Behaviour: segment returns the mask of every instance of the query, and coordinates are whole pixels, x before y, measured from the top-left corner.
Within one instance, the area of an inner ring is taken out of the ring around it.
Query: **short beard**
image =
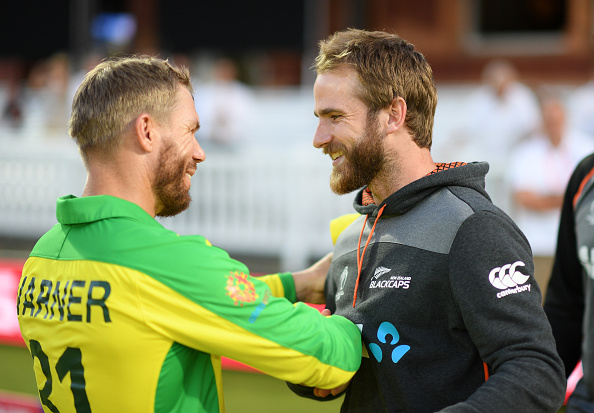
[[[366,122],[364,135],[349,151],[342,143],[332,143],[324,149],[324,153],[334,152],[341,149],[345,158],[341,170],[333,169],[330,178],[330,187],[333,192],[340,195],[350,193],[367,185],[383,170],[385,162],[385,155],[383,147],[383,141],[379,127],[377,114],[368,113]]]
[[[158,167],[153,185],[153,189],[156,199],[156,205],[161,208],[156,209],[156,216],[163,217],[169,217],[174,216],[182,212],[188,208],[191,201],[191,197],[189,191],[185,189],[183,182],[186,171],[192,167],[182,159],[176,160],[173,151],[174,148],[172,144],[168,144],[160,151],[158,162]]]

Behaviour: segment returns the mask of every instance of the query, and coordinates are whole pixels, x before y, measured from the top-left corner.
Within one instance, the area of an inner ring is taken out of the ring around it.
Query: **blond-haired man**
[[[206,156],[194,136],[200,124],[193,100],[189,73],[160,59],[142,56],[103,61],[87,75],[75,96],[69,131],[78,144],[89,176],[82,197],[66,196],[57,201],[58,224],[38,241],[24,267],[18,291],[17,311],[21,332],[33,357],[40,398],[46,412],[224,412],[221,376],[221,355],[233,358],[281,379],[330,389],[349,380],[359,366],[361,351],[360,332],[354,324],[340,316],[327,317],[303,303],[293,304],[298,298],[313,301],[321,290],[329,262],[328,257],[303,272],[276,274],[259,279],[252,278],[247,268],[200,236],[179,236],[160,225],[153,217],[175,215],[189,206],[191,179]],[[314,277],[322,280],[313,290],[307,287]]]

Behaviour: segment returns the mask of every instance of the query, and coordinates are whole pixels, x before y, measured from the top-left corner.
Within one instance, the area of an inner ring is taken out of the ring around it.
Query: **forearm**
[[[530,191],[519,191],[514,194],[515,201],[522,207],[536,211],[546,211],[554,209],[558,209],[561,207],[563,200],[563,196],[559,194],[540,195]]]
[[[293,278],[297,300],[315,304],[324,304],[325,302],[324,287],[329,267],[332,260],[332,253],[329,253],[313,265],[307,269],[293,273]]]

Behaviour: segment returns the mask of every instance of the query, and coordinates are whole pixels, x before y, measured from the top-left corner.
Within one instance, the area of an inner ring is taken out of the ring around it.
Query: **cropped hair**
[[[389,107],[395,98],[400,97],[406,101],[407,111],[405,122],[418,146],[430,148],[432,143],[432,132],[437,100],[437,94],[432,69],[423,55],[414,49],[414,45],[396,35],[380,31],[368,31],[357,29],[348,29],[336,33],[319,42],[319,53],[314,62],[315,71],[319,74],[347,66],[354,69],[357,73],[362,86],[358,96],[367,106],[370,113],[376,113],[380,110]]]
[[[173,66],[166,60],[144,55],[138,55],[129,57],[117,57],[104,60],[88,72],[74,96],[69,124],[69,134],[76,142],[83,157],[90,150],[98,150],[108,155],[121,144],[119,137],[128,125],[142,113],[147,113],[161,121],[166,121],[176,103],[176,95],[180,85],[186,88],[193,94],[189,71],[183,67],[178,68]]]

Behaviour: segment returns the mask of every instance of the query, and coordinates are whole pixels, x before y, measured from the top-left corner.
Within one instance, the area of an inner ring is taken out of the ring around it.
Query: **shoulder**
[[[453,245],[452,249],[463,254],[472,252],[472,256],[494,256],[506,254],[512,254],[515,259],[531,259],[531,248],[525,236],[512,219],[497,207],[493,206],[492,208],[486,208],[476,211],[472,216],[468,217],[460,227]]]
[[[591,153],[583,158],[578,165],[575,170],[574,174],[582,176],[587,175],[594,167],[594,153]]]
[[[594,174],[594,152],[581,160],[576,167],[573,172],[569,183],[568,190],[574,193],[578,191],[578,186],[583,185],[588,181],[591,180]]]
[[[566,196],[572,197],[574,207],[578,202],[578,201],[587,190],[592,187],[594,180],[594,152],[582,159],[573,172],[567,187]]]
[[[362,215],[355,213],[350,213],[352,214],[347,214],[339,217],[332,220],[330,224],[330,231],[333,243],[336,244],[337,240],[341,233],[357,219]]]

